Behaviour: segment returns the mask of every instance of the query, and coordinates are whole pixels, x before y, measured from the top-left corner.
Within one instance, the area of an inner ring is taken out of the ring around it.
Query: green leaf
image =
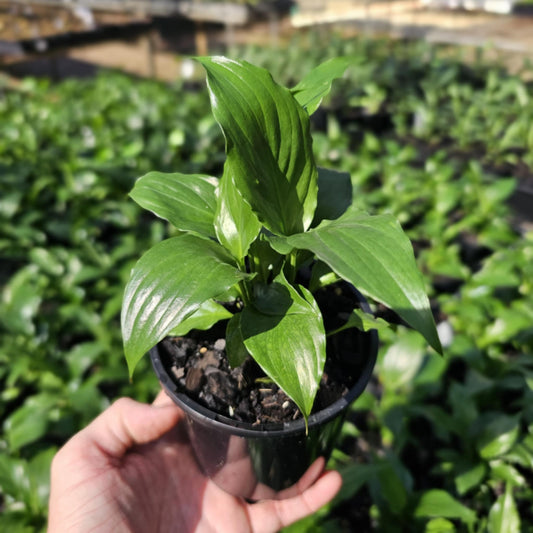
[[[479,346],[483,348],[496,343],[503,343],[511,340],[516,337],[519,332],[530,328],[533,320],[533,311],[529,305],[519,300],[515,300],[510,307],[500,309],[497,316],[486,329],[485,333],[479,339]]]
[[[422,334],[434,349],[442,354],[442,349],[426,292],[424,280],[417,267],[410,242],[398,223],[393,217],[388,215],[372,216],[351,209],[337,220],[324,222],[318,227],[307,232],[290,236],[285,239],[288,244],[300,249],[310,249],[318,258],[326,263],[342,278],[348,281],[365,294],[391,308],[411,326]]]
[[[310,413],[323,371],[326,356],[325,345],[325,334],[320,311],[311,294],[303,287],[301,296],[288,282],[281,273],[271,285],[266,286],[256,299],[253,306],[244,307],[241,318],[241,330],[246,348],[269,377],[275,381],[298,406],[306,419]]]
[[[408,502],[408,493],[405,485],[396,468],[389,462],[383,462],[377,472],[377,476],[379,483],[380,496],[384,499],[391,512],[395,514],[401,514]]]
[[[497,457],[504,454],[510,450],[515,443],[519,435],[520,428],[519,423],[519,418],[516,416],[510,416],[495,414],[495,418],[490,421],[484,428],[477,440],[477,448],[481,457],[485,459],[489,459]]]
[[[386,350],[379,363],[379,373],[385,387],[391,390],[396,390],[400,388],[412,385],[412,381],[423,364],[425,349],[425,344],[423,339],[414,332],[404,329],[401,335],[397,336],[394,343],[390,344]]]
[[[240,262],[247,254],[251,243],[257,238],[262,226],[249,205],[244,200],[238,189],[234,186],[231,169],[231,162],[227,161],[225,167],[223,176],[220,181],[215,219],[215,231],[220,243]]]
[[[357,492],[367,483],[371,480],[377,477],[378,472],[381,466],[376,464],[358,463],[353,462],[343,466],[339,471],[342,477],[343,481],[341,489],[336,499],[340,501],[343,501],[354,497]]]
[[[312,226],[318,225],[322,220],[327,219],[331,220],[336,219],[342,215],[349,208],[352,203],[352,184],[350,174],[322,168],[318,168],[318,189],[317,206]]]
[[[27,499],[30,491],[29,479],[27,473],[27,465],[26,461],[12,457],[3,452],[0,456],[0,488],[3,495],[8,495],[14,499],[20,501]]]
[[[455,478],[455,484],[458,494],[462,496],[463,495],[473,488],[481,484],[487,472],[487,468],[485,462],[480,462],[474,465],[470,464],[461,471]]]
[[[43,271],[51,276],[61,276],[64,272],[64,266],[55,254],[44,248],[35,247],[30,252],[30,258],[32,262],[39,266]]]
[[[29,397],[24,404],[20,407],[6,420],[4,425],[5,433],[10,449],[14,451],[41,438],[47,431],[49,423],[49,411],[57,402],[57,398],[48,394],[43,393],[38,395]]]
[[[492,479],[496,479],[501,480],[513,486],[525,486],[527,482],[523,475],[512,465],[502,460],[496,460],[490,462],[491,475]]]
[[[47,510],[50,487],[50,465],[57,451],[56,447],[50,447],[36,454],[27,465],[27,471],[32,491],[32,498],[34,502],[34,506],[43,510]]]
[[[121,318],[124,347],[130,375],[138,362],[146,352],[161,340],[174,328],[193,313],[205,302],[220,295],[246,276],[233,265],[233,260],[225,250],[217,243],[191,235],[182,235],[158,243],[141,257],[133,269],[132,275],[126,287]]]
[[[512,449],[506,454],[501,458],[507,461],[514,463],[529,469],[533,471],[533,447],[526,446],[523,442],[521,442],[514,445]]]
[[[268,282],[272,276],[272,272],[279,272],[285,259],[284,256],[274,249],[272,245],[272,237],[262,232],[256,240],[251,244],[249,252],[249,259],[252,263],[253,271],[257,273],[259,281]],[[289,249],[286,253],[290,253]]]
[[[336,273],[332,272],[331,268],[328,265],[321,261],[315,261],[312,267],[311,274],[311,278],[309,284],[309,288],[313,293],[320,288],[332,284],[333,284],[340,280]],[[278,245],[274,240],[273,245]]]
[[[171,330],[168,334],[174,336],[183,336],[193,329],[204,330],[210,329],[213,325],[222,320],[229,319],[234,315],[222,305],[213,300],[208,300],[201,304],[199,308],[187,318],[180,323],[177,327]]]
[[[448,520],[444,518],[439,517],[431,520],[426,524],[425,533],[452,533],[456,531],[454,524]]]
[[[476,513],[459,502],[444,490],[434,489],[423,493],[414,512],[415,517],[435,518],[440,517],[454,519],[458,519],[467,524],[475,523],[476,517]]]
[[[31,516],[28,516],[29,513],[19,510],[5,510],[0,516],[0,530],[12,533],[35,533],[36,530],[35,525],[31,525]]]
[[[34,265],[30,265],[20,270],[10,278],[0,295],[0,313],[2,317],[2,322],[0,327],[4,327],[13,333],[21,333],[25,335],[33,335],[35,332],[35,326],[33,321],[39,310],[42,301],[41,290],[37,283],[37,273]]]
[[[83,374],[90,366],[94,364],[97,359],[105,350],[105,344],[98,342],[85,342],[77,344],[70,350],[64,354],[64,359],[70,371],[70,375],[76,378],[83,375]]]
[[[308,73],[291,91],[296,99],[302,107],[306,109],[309,115],[313,114],[320,105],[323,98],[328,94],[331,89],[332,82],[334,79],[342,77],[346,69],[350,63],[349,57],[335,57],[321,64]]]
[[[313,218],[317,200],[317,172],[313,156],[309,117],[287,89],[275,83],[268,71],[254,66],[244,61],[234,61],[223,57],[199,58],[206,71],[213,113],[223,131],[226,141],[227,164],[231,166],[234,183],[263,224],[272,232],[287,235],[303,231],[309,227]]]
[[[489,533],[520,533],[520,517],[517,510],[516,504],[513,497],[511,487],[508,483],[506,487],[505,493],[498,497],[498,498],[489,511],[488,522],[488,529]]]
[[[151,211],[159,217],[168,221],[179,230],[192,232],[211,237],[215,237],[214,220],[216,205],[216,194],[217,182],[216,178],[200,175],[189,175],[174,173],[150,172],[137,180],[129,195],[143,208]]]
[[[244,339],[243,339],[240,325],[241,313],[236,313],[229,321],[226,330],[226,352],[230,366],[230,367],[235,368],[241,365],[249,354],[244,344]]]
[[[382,330],[391,328],[390,324],[381,318],[377,318],[361,309],[354,309],[350,315],[346,323],[341,327],[334,331],[328,333],[328,335],[332,335],[341,331],[354,327],[365,332],[373,329]]]

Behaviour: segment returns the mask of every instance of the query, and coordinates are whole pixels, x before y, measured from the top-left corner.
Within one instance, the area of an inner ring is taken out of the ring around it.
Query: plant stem
[[[250,304],[252,300],[250,292],[250,286],[245,280],[241,280],[238,284],[241,297],[245,306]]]
[[[296,277],[297,269],[297,251],[293,250],[287,257],[288,261],[286,263],[286,274],[287,280],[291,283],[293,283]]]

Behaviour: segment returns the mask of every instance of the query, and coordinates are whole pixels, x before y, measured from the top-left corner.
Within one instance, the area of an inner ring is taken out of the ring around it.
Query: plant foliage
[[[322,167],[335,170],[326,180],[344,192],[318,204],[311,229],[328,213],[337,219],[351,202],[357,208],[398,218],[413,243],[447,353],[443,359],[429,355],[423,339],[401,325],[393,333],[380,326],[381,351],[372,384],[356,404],[343,428],[343,439],[329,466],[340,469],[345,482],[338,498],[318,514],[295,526],[292,531],[476,531],[531,531],[533,527],[532,495],[533,441],[533,235],[508,206],[509,199],[528,200],[524,191],[533,162],[533,95],[530,65],[514,76],[484,57],[462,57],[460,50],[436,48],[425,43],[316,37],[312,32],[295,38],[282,53],[263,47],[242,47],[227,54],[268,68],[278,82],[293,88],[317,65],[334,56],[350,56],[350,66],[310,118],[320,191]],[[27,79],[16,88],[0,85],[0,454],[0,531],[45,531],[49,464],[56,449],[116,398],[124,394],[149,401],[159,388],[143,359],[139,364],[132,384],[124,366],[119,316],[124,286],[140,253],[178,232],[127,198],[136,176],[152,171],[221,176],[225,159],[224,140],[209,108],[209,94],[104,72],[98,78],[51,83]],[[209,303],[181,325],[209,327],[209,315],[228,319],[225,309]],[[227,232],[235,255],[246,255],[244,230],[256,233],[252,223]],[[218,215],[229,225],[242,224],[248,215],[230,218],[225,207]],[[379,306],[375,325],[360,317],[362,327],[378,326],[384,314]],[[333,178],[349,171],[351,183]],[[192,205],[193,190],[183,194]]]
[[[221,184],[212,189],[208,177],[170,174],[167,179],[158,172],[141,177],[131,196],[159,216],[170,221],[185,234],[162,242],[146,253],[134,268],[125,292],[122,320],[125,353],[131,373],[142,355],[210,300],[217,300],[234,289],[245,307],[229,321],[229,327],[242,341],[244,347],[230,343],[230,362],[240,362],[235,353],[250,354],[261,367],[296,403],[306,420],[310,414],[326,361],[326,337],[321,314],[311,292],[296,282],[296,274],[304,264],[310,264],[310,254],[341,278],[353,284],[367,295],[393,309],[409,324],[421,332],[436,351],[441,349],[423,279],[417,268],[410,243],[397,222],[391,216],[372,216],[349,208],[332,221],[326,212],[315,228],[310,229],[321,194],[331,195],[328,180],[322,179],[323,190],[318,187],[318,170],[314,160],[309,111],[314,111],[331,86],[331,78],[341,75],[348,63],[346,58],[320,65],[291,91],[275,82],[268,71],[246,62],[215,57],[198,59],[206,70],[213,113],[223,132],[226,144],[226,157]],[[190,205],[179,194],[186,187],[194,188],[195,196]],[[337,201],[328,200],[331,205],[343,203],[340,196]],[[213,222],[202,231],[201,222]],[[260,239],[264,246],[253,246]],[[345,173],[340,179],[351,180]],[[323,178],[333,176],[325,171]]]

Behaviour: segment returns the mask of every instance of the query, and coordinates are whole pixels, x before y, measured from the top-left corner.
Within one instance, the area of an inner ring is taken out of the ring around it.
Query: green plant
[[[316,164],[351,172],[355,205],[372,213],[389,213],[399,220],[413,243],[440,325],[448,328],[446,358],[433,357],[417,334],[402,327],[380,331],[381,352],[371,385],[351,410],[329,467],[340,469],[345,481],[340,496],[294,531],[468,531],[467,514],[441,491],[476,513],[475,531],[517,531],[514,515],[519,514],[521,531],[532,531],[533,407],[533,232],[517,231],[506,197],[511,183],[531,175],[531,138],[512,128],[515,145],[508,151],[500,141],[505,124],[531,124],[532,101],[531,64],[525,62],[518,78],[480,55],[476,61],[465,61],[459,49],[413,41],[349,39],[306,32],[281,52],[264,47],[239,47],[234,56],[265,67],[289,87],[327,57],[350,55],[350,67],[311,119]],[[223,137],[210,111],[207,92],[102,71],[96,78],[52,83],[27,79],[14,89],[0,88],[0,450],[0,532],[45,531],[49,464],[55,449],[121,394],[149,402],[160,388],[145,359],[136,368],[136,379],[130,384],[124,364],[118,318],[125,284],[139,253],[168,236],[169,226],[126,198],[135,177],[154,168],[218,176],[225,158]],[[350,120],[350,110],[369,82],[386,90],[385,111],[391,114],[391,124],[384,130],[370,129],[367,121]],[[451,85],[470,85],[475,88],[473,99],[452,100]],[[528,93],[530,100],[509,98],[512,83]],[[518,434],[506,419],[518,416]],[[460,130],[472,138],[457,139]],[[427,512],[432,499],[440,504]],[[329,46],[314,46],[318,38]],[[492,446],[500,455],[487,454]]]
[[[309,117],[319,106],[333,79],[343,74],[349,62],[344,58],[333,59],[317,67],[291,90],[277,84],[267,71],[247,63],[219,57],[198,59],[206,69],[213,113],[225,136],[227,156],[221,181],[201,175],[149,173],[137,181],[131,195],[136,202],[173,224],[181,233],[154,246],[137,262],[125,291],[122,318],[125,352],[131,374],[144,353],[170,333],[184,334],[192,327],[205,329],[229,313],[219,304],[237,298],[243,309],[231,316],[227,328],[227,349],[231,366],[240,365],[249,353],[269,376],[294,400],[307,420],[312,408],[326,359],[326,337],[321,314],[311,292],[342,277],[368,296],[394,310],[437,350],[441,348],[422,277],[417,268],[410,243],[397,222],[389,215],[372,216],[352,208],[350,175],[315,167]],[[297,283],[297,273],[305,263],[313,267],[309,288]]]

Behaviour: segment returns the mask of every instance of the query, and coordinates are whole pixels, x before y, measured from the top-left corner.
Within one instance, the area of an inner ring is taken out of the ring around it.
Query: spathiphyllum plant
[[[322,317],[312,292],[342,278],[367,296],[395,311],[409,325],[420,332],[435,350],[442,351],[422,277],[417,268],[411,244],[396,220],[388,215],[371,216],[352,207],[350,175],[317,167],[313,156],[310,117],[330,89],[333,79],[342,76],[350,61],[338,57],[317,67],[291,90],[276,83],[267,71],[243,61],[214,57],[197,59],[206,70],[213,114],[224,134],[227,156],[221,177],[152,172],[138,179],[130,195],[134,200],[177,228],[177,235],[155,245],[136,263],[124,295],[122,326],[126,358],[131,375],[142,356],[167,335],[184,335],[192,329],[207,329],[220,320],[227,320],[226,349],[230,365],[234,367],[250,355],[273,381],[296,403],[306,420],[312,409],[326,358],[326,334]],[[307,288],[297,282],[297,272],[304,266],[310,266],[312,274]],[[237,302],[235,314],[224,303]]]

